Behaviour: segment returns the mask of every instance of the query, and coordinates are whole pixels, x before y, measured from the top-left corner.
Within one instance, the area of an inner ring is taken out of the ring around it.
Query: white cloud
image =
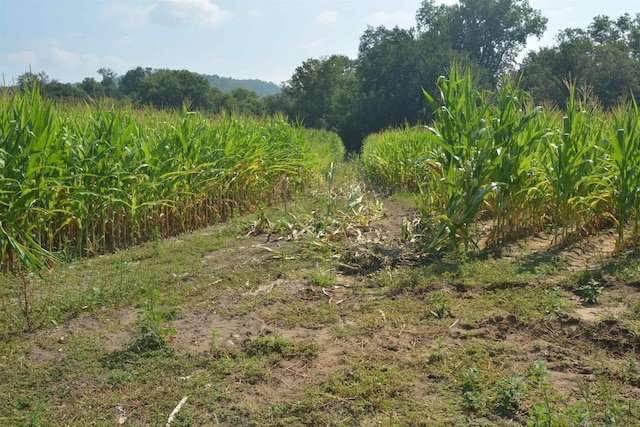
[[[121,36],[115,41],[115,45],[119,47],[131,45],[135,42],[135,38],[131,36]]]
[[[387,27],[393,27],[397,26],[403,28],[407,28],[412,27],[415,23],[415,18],[414,14],[404,11],[397,11],[395,12],[377,12],[368,16],[367,20],[369,25],[376,26],[383,25]]]
[[[212,29],[215,28],[225,21],[232,18],[235,15],[231,12],[223,10],[218,6],[212,3],[208,0],[162,0],[155,5],[149,16],[153,21],[171,25],[175,24],[184,25],[196,25]]]
[[[79,53],[70,51],[59,46],[53,45],[42,55],[47,61],[45,62],[51,62],[56,66],[65,69],[74,69],[87,66],[94,67],[115,67],[124,65],[125,63],[122,59],[114,55],[108,55],[100,56],[94,53]]]
[[[317,51],[324,47],[325,44],[323,39],[314,39],[309,42],[302,45],[302,49],[305,51],[314,52],[312,51]]]
[[[326,10],[328,11],[324,11],[316,16],[312,21],[316,24],[332,24],[336,22],[337,22],[338,18],[339,15],[337,11],[333,10]]]
[[[142,28],[146,26],[149,16],[155,7],[155,5],[148,5],[148,6],[132,4],[128,2],[120,1],[106,4],[102,9],[104,14],[116,16],[119,20],[119,23],[124,27],[134,29]]]
[[[35,66],[37,63],[37,55],[35,51],[27,50],[21,52],[13,53],[7,53],[6,58],[8,64],[16,66],[25,68],[31,66]]]

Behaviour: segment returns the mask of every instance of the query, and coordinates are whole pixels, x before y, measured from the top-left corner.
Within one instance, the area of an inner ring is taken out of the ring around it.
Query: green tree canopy
[[[333,55],[317,59],[309,59],[296,69],[291,79],[284,83],[282,96],[271,100],[279,100],[281,109],[291,117],[302,121],[305,126],[312,128],[323,128],[338,132],[347,146],[359,138],[359,132],[353,129],[355,114],[358,108],[357,91],[356,62],[344,55]],[[271,103],[271,109],[278,109]]]
[[[432,89],[439,75],[443,73],[446,67],[450,63],[453,52],[446,46],[421,37],[413,30],[406,30],[398,28],[388,29],[384,27],[373,28],[369,27],[361,37],[357,68],[357,73],[362,103],[360,110],[365,133],[375,132],[386,127],[427,120],[428,106],[421,88]]]
[[[96,71],[103,77],[100,83],[104,89],[104,93],[109,96],[113,97],[117,96],[117,86],[115,81],[116,73],[112,69],[103,67]]]
[[[464,54],[470,61],[487,70],[495,83],[499,82],[502,74],[514,66],[516,58],[525,47],[528,38],[532,36],[541,37],[546,29],[547,19],[541,16],[541,12],[532,8],[527,0],[459,0],[459,4],[449,5],[436,5],[434,0],[424,0],[416,15],[418,29],[427,38],[432,38],[440,43],[446,43],[454,50]]]
[[[152,74],[152,68],[143,68],[139,66],[134,69],[127,71],[120,81],[119,84],[121,91],[123,95],[128,96],[135,98],[139,97],[139,94],[141,83],[144,79]]]
[[[80,88],[66,83],[62,83],[56,80],[52,80],[52,81],[44,85],[42,90],[43,95],[49,98],[66,99],[85,99],[89,96]]]
[[[628,96],[631,92],[640,94],[640,13],[634,19],[626,13],[615,21],[605,16],[596,16],[587,29],[569,28],[560,32],[557,37],[555,46],[542,49],[538,52],[529,52],[520,69],[523,88],[531,92],[535,99],[539,101],[547,100],[563,106],[569,93],[564,84],[564,80],[574,80],[579,87],[589,87],[605,107],[613,106],[621,96]]]
[[[303,62],[295,71],[293,75],[283,86],[283,94],[291,100],[293,107],[290,113],[304,121],[306,126],[314,128],[338,128],[338,116],[345,111],[338,112],[341,106],[337,102],[341,91],[346,89],[353,84],[355,78],[354,69],[355,61],[343,55],[334,55],[318,59],[309,59]]]
[[[87,77],[77,86],[81,89],[89,96],[95,98],[100,97],[105,95],[104,88],[101,84],[96,81],[93,77]]]
[[[141,80],[139,87],[139,97],[141,102],[147,104],[151,104],[159,108],[179,108],[184,104],[191,108],[209,109],[212,105],[211,92],[210,86],[206,79],[199,75],[186,70],[156,70],[150,75]]]
[[[495,84],[500,81],[502,73],[513,66],[516,57],[524,47],[529,36],[542,36],[547,21],[524,0],[462,0],[456,5],[436,5],[435,0],[424,0],[416,15],[417,27],[412,29],[368,27],[361,37],[357,60],[338,55],[305,61],[282,88],[289,114],[301,118],[308,127],[320,127],[338,131],[349,149],[358,149],[362,140],[367,134],[387,127],[430,120],[430,109],[421,90],[433,91],[438,77],[443,74],[454,59],[477,70],[477,75],[486,77],[488,82]]]
[[[226,109],[230,111],[253,115],[261,115],[264,111],[264,105],[258,96],[256,92],[243,88],[235,88],[230,92]]]
[[[46,85],[49,81],[49,76],[44,72],[34,73],[30,71],[22,74],[17,78],[17,86],[22,89],[28,88],[28,89],[32,88],[36,84],[42,86]]]

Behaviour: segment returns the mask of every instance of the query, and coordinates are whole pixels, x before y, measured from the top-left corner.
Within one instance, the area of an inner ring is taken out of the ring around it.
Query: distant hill
[[[200,74],[209,81],[210,85],[219,89],[224,93],[228,93],[237,88],[244,88],[257,93],[260,98],[271,95],[277,94],[281,92],[281,88],[274,83],[255,79],[235,79],[228,77],[221,77],[217,75],[212,75]]]
[[[219,89],[224,93],[228,93],[237,88],[243,88],[257,93],[260,98],[281,93],[281,87],[272,82],[269,82],[257,79],[236,79],[229,77],[221,77],[217,75],[210,75],[195,73],[205,78],[211,86]],[[120,81],[123,77],[123,75],[117,75],[115,79],[116,84],[120,85]],[[73,83],[72,86],[77,86],[81,83]]]

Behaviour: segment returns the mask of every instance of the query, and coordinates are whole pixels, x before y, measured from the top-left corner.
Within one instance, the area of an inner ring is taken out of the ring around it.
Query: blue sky
[[[96,70],[106,66],[120,75],[137,66],[157,68],[186,69],[196,72],[238,78],[256,78],[279,83],[290,78],[295,70],[304,60],[334,54],[344,54],[353,58],[357,56],[359,40],[367,25],[409,28],[415,24],[415,13],[421,4],[420,0],[113,0],[0,0],[0,73],[6,85],[30,68],[35,72],[45,71],[50,78],[65,82],[78,82],[87,76],[101,80]],[[528,0],[531,6],[541,11],[549,20],[547,32],[541,42],[533,41],[528,47],[535,50],[541,45],[551,45],[557,32],[568,27],[586,27],[597,14],[616,18],[626,12],[633,14],[640,12],[640,0]],[[452,4],[456,0],[445,0],[438,2]]]

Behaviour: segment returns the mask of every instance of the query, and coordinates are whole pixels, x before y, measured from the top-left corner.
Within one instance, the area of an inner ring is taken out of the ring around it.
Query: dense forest
[[[509,79],[531,94],[535,102],[563,106],[569,94],[566,84],[571,83],[607,108],[614,106],[621,99],[640,92],[640,13],[618,17],[596,16],[587,28],[567,28],[557,34],[554,45],[523,54],[528,39],[543,36],[548,20],[529,5],[528,0],[462,0],[452,5],[439,5],[433,0],[424,0],[416,14],[416,25],[410,29],[378,27],[369,27],[361,37],[357,58],[338,55],[307,59],[295,71],[291,78],[282,84],[281,93],[268,94],[243,87],[230,88],[229,82],[216,76],[204,76],[185,70],[154,69],[138,67],[118,76],[112,69],[98,69],[101,81],[88,77],[76,86],[49,80],[46,73],[24,73],[18,80],[18,86],[30,85],[38,80],[46,97],[88,99],[108,97],[127,99],[134,105],[150,105],[160,108],[191,108],[217,113],[228,111],[257,115],[283,112],[293,121],[301,121],[308,127],[337,131],[349,150],[357,151],[368,134],[399,125],[430,122],[432,111],[422,92],[434,93],[438,77],[446,73],[453,60],[471,69],[480,88],[495,89]]]

